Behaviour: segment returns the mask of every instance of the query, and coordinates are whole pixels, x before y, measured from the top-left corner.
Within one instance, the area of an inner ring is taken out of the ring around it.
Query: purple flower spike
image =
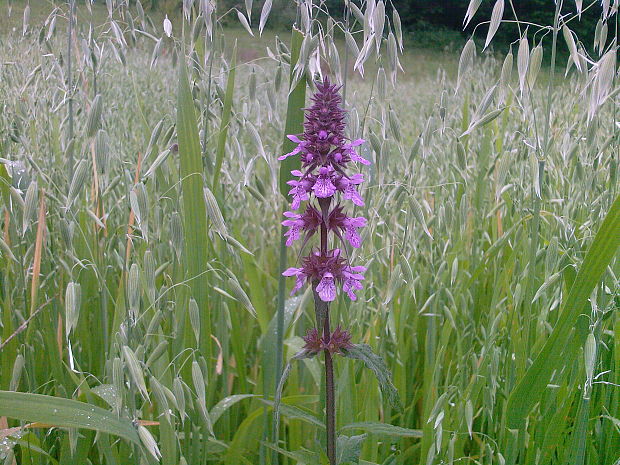
[[[355,292],[362,289],[364,267],[352,267],[338,248],[329,248],[330,240],[336,244],[345,240],[354,248],[361,248],[362,240],[358,230],[366,225],[367,221],[364,217],[349,217],[337,199],[349,200],[355,205],[364,207],[364,201],[357,188],[364,181],[363,174],[346,174],[349,163],[371,164],[359,155],[356,148],[365,143],[363,139],[350,140],[345,137],[345,112],[342,108],[342,99],[339,93],[340,88],[325,80],[317,84],[317,92],[311,97],[312,105],[305,110],[304,133],[297,135],[288,135],[289,140],[297,144],[292,151],[279,157],[279,161],[298,154],[303,169],[290,172],[296,178],[289,181],[291,201],[291,210],[298,210],[304,202],[308,202],[304,213],[284,212],[285,220],[281,223],[289,229],[285,233],[287,247],[300,238],[304,243],[320,229],[321,246],[303,258],[301,268],[290,268],[282,274],[297,277],[292,294],[301,289],[305,283],[311,284],[319,298],[326,303],[336,300],[339,286],[353,301],[357,298]],[[313,199],[318,200],[318,207],[311,204]],[[330,239],[331,232],[336,238]]]

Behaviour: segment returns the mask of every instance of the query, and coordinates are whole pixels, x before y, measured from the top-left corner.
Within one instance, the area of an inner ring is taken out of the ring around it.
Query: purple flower
[[[303,263],[301,268],[292,267],[286,270],[283,275],[289,277],[296,276],[296,283],[290,295],[295,294],[307,281],[316,286],[315,289],[321,300],[328,302],[335,300],[337,290],[336,283],[342,285],[343,291],[347,293],[352,300],[357,300],[354,291],[363,289],[361,282],[364,278],[365,267],[361,266],[352,267],[348,265],[346,260],[341,254],[341,250],[336,248],[328,251],[324,254],[317,250],[313,251],[310,255],[302,259]]]
[[[316,287],[316,291],[321,299],[326,302],[330,302],[335,300],[336,294],[336,288],[334,280],[334,276],[329,272],[325,272],[322,277],[319,283]]]
[[[360,206],[364,206],[364,202],[362,197],[358,192],[356,186],[363,182],[363,174],[356,174],[348,178],[344,177],[339,179],[337,189],[343,193],[343,198],[347,200],[351,200],[355,205]]]
[[[307,276],[304,272],[304,268],[297,268],[291,267],[284,271],[282,275],[287,277],[296,276],[296,283],[292,291],[291,290],[291,295],[295,294],[305,283]]]
[[[288,219],[282,222],[282,225],[286,226],[290,229],[284,234],[287,238],[286,245],[291,246],[293,242],[301,237],[301,232],[305,231],[305,241],[316,232],[322,222],[322,215],[316,208],[309,204],[303,214],[298,214],[288,211],[283,213]]]
[[[308,144],[305,142],[300,140],[297,136],[293,135],[288,135],[287,138],[292,141],[298,144],[292,151],[286,154],[279,157],[278,158],[279,162],[291,156],[293,156],[299,153],[304,151],[305,147]]]
[[[361,282],[364,278],[363,274],[366,270],[366,268],[362,266],[357,266],[353,267],[349,266],[343,271],[344,280],[343,285],[343,291],[347,293],[351,300],[355,301],[357,297],[356,296],[355,291],[364,289]]]
[[[323,198],[332,197],[337,190],[336,186],[333,182],[333,168],[326,166],[322,166],[319,171],[319,175],[317,176],[312,189],[317,198]]]
[[[289,192],[293,199],[292,201],[291,208],[295,210],[299,208],[302,201],[309,200],[309,194],[311,191],[314,184],[314,180],[313,177],[304,176],[302,172],[298,170],[294,170],[290,172],[295,176],[299,176],[302,178],[299,180],[291,180],[286,183],[293,187]]]
[[[344,237],[353,247],[358,248],[361,246],[361,238],[357,230],[358,229],[366,226],[367,220],[363,217],[349,217],[343,213],[343,208],[339,205],[333,208],[328,217],[328,228],[333,231],[342,239],[341,233],[344,232]]]
[[[349,217],[336,199],[349,200],[358,206],[365,206],[357,187],[365,180],[362,174],[347,174],[348,164],[352,162],[367,165],[371,163],[359,155],[356,148],[365,143],[363,139],[350,140],[345,137],[345,111],[341,108],[342,102],[338,86],[333,85],[327,79],[317,84],[317,92],[311,97],[312,105],[305,110],[304,132],[299,135],[288,135],[289,139],[297,145],[292,151],[279,157],[279,161],[298,154],[303,169],[290,171],[295,178],[287,182],[290,187],[291,210],[284,213],[286,219],[281,223],[289,229],[285,232],[287,246],[291,246],[295,240],[303,238],[304,243],[320,229],[321,246],[302,259],[302,266],[287,269],[283,275],[297,277],[292,293],[297,292],[306,283],[310,283],[321,300],[328,302],[335,300],[339,286],[351,299],[356,300],[355,292],[362,289],[364,267],[353,267],[337,248],[329,249],[330,233],[341,241],[346,240],[355,248],[360,248],[362,241],[358,230],[366,225],[367,221],[364,217]],[[303,202],[309,202],[302,214],[292,211],[299,209]],[[313,199],[318,200],[320,208],[312,205]]]

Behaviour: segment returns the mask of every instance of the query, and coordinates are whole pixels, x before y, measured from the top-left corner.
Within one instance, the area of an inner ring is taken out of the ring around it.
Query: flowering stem
[[[302,266],[288,268],[281,275],[296,278],[293,294],[307,283],[312,284],[316,316],[316,327],[309,330],[304,338],[305,344],[302,354],[311,356],[325,351],[325,403],[327,456],[331,465],[336,465],[335,394],[333,362],[332,355],[350,347],[350,334],[338,326],[332,334],[330,327],[329,303],[335,300],[338,294],[337,285],[352,300],[356,300],[355,292],[362,289],[363,274],[367,269],[363,266],[352,266],[338,247],[330,249],[329,233],[333,234],[332,242],[345,239],[355,248],[361,247],[361,238],[356,230],[365,226],[367,221],[364,217],[348,217],[336,196],[360,206],[365,205],[357,189],[364,179],[361,173],[347,175],[344,170],[350,162],[367,164],[371,163],[359,155],[355,148],[363,143],[362,139],[350,141],[344,135],[345,117],[338,85],[332,85],[326,77],[322,83],[318,83],[312,106],[305,110],[304,134],[298,135],[287,135],[288,139],[298,145],[291,151],[277,158],[285,162],[290,156],[299,155],[304,171],[295,168],[290,172],[297,179],[287,180],[285,184],[292,187],[288,194],[292,196],[291,211],[283,212],[286,219],[281,223],[289,228],[285,234],[287,247],[300,238],[305,242],[318,231],[320,238],[320,248],[313,250],[302,259]],[[308,200],[305,211],[300,214],[293,212]],[[312,197],[319,204],[319,209],[310,201]],[[334,199],[334,207],[330,208]]]

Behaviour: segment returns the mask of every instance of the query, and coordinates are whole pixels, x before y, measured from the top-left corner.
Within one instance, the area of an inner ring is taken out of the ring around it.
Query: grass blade
[[[80,428],[93,430],[118,436],[139,445],[141,444],[139,437],[136,430],[128,419],[118,418],[108,411],[96,406],[74,400],[37,394],[5,391],[0,391],[0,415],[29,422],[37,422],[46,424],[51,427]]]
[[[208,242],[206,204],[203,189],[202,163],[198,129],[193,100],[189,84],[186,64],[182,62],[179,67],[179,79],[177,115],[178,146],[180,162],[181,185],[183,196],[182,207],[183,211],[185,240],[184,255],[186,277],[189,281],[192,296],[197,302],[201,317],[201,328],[204,333],[200,339],[206,360],[210,359],[211,320],[207,302],[208,291],[207,266],[207,246]]]
[[[594,287],[613,258],[620,244],[620,196],[618,196],[610,209],[586,255],[578,274],[564,303],[561,315],[552,333],[540,353],[509,397],[507,408],[508,412],[507,424],[509,428],[518,428],[536,402],[540,400],[555,370],[562,366],[562,359],[570,359],[568,352],[583,345],[587,334],[575,333],[571,330],[576,327],[579,317]]]
[[[227,136],[230,122],[234,88],[236,69],[237,46],[235,45],[232,55],[223,107],[219,132],[214,173],[213,175],[212,190],[217,197],[219,190],[219,179],[224,155]]]

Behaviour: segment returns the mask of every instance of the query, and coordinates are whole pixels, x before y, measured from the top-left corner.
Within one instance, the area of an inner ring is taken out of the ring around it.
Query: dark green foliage
[[[399,12],[404,29],[412,33],[415,39],[417,33],[422,32],[434,31],[445,35],[451,33],[460,33],[465,38],[475,32],[475,37],[483,41],[488,28],[487,24],[479,24],[489,21],[495,0],[483,0],[471,23],[463,31],[463,19],[468,8],[469,0],[438,0],[434,1],[420,0],[394,0],[393,5]],[[555,5],[552,0],[514,0],[513,4],[519,21],[539,24],[545,26],[553,24]],[[582,14],[581,20],[576,19],[569,24],[571,28],[584,44],[586,49],[590,48],[593,40],[595,28],[601,13],[601,7],[599,1],[597,4]],[[514,24],[501,24],[494,40],[495,47],[506,48],[519,37],[518,27]],[[576,12],[574,2],[566,2],[561,13],[573,16]],[[504,20],[515,20],[514,15],[508,2],[505,3]],[[551,40],[550,36],[545,38],[544,45],[549,47]]]

